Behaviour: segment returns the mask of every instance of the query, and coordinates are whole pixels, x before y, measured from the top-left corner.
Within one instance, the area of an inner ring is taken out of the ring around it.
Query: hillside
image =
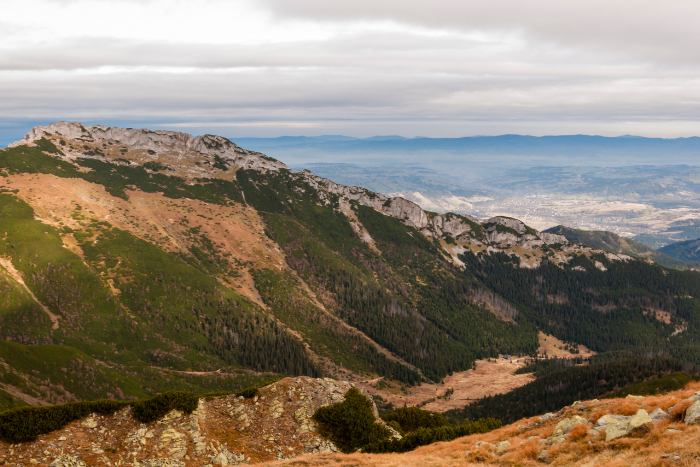
[[[583,244],[606,251],[623,254],[635,257],[648,258],[663,266],[679,269],[685,269],[693,267],[698,267],[699,264],[692,263],[698,259],[684,259],[674,255],[669,255],[667,251],[661,248],[658,251],[644,244],[628,238],[623,237],[608,231],[589,231],[571,228],[559,225],[546,230],[548,232],[563,235],[571,242]]]
[[[700,278],[695,272],[666,269],[652,262],[581,245],[558,234],[540,232],[513,218],[495,217],[482,222],[470,216],[428,213],[410,201],[338,184],[307,171],[293,172],[283,163],[217,136],[94,126],[63,122],[33,129],[25,138],[0,153],[0,291],[0,380],[4,407],[26,403],[51,403],[104,398],[141,398],[169,389],[187,389],[199,392],[234,390],[282,376],[329,376],[354,382],[372,381],[379,392],[387,384],[399,392],[424,382],[440,383],[452,375],[466,375],[478,362],[504,354],[529,355],[538,352],[540,331],[561,340],[569,348],[584,346],[599,354],[620,357],[655,352],[693,364],[700,364],[697,336],[700,324]],[[54,352],[60,372],[45,363]]]
[[[695,262],[700,261],[700,242],[699,238],[694,240],[691,240],[674,243],[659,248],[659,252],[660,252],[678,260],[690,262]]]
[[[112,413],[88,413],[60,427],[19,443],[0,440],[0,463],[15,466],[85,467],[89,466],[134,465],[145,467],[174,467],[216,465],[373,466],[420,465],[432,466],[491,465],[617,466],[622,465],[695,465],[698,461],[697,443],[700,439],[700,383],[689,381],[686,374],[677,373],[629,387],[613,398],[577,401],[558,410],[521,419],[510,425],[489,424],[485,421],[459,427],[467,436],[454,436],[456,427],[445,426],[438,415],[423,412],[424,417],[395,417],[387,424],[377,417],[376,407],[366,398],[367,423],[375,427],[396,427],[406,431],[402,437],[396,430],[388,430],[383,441],[361,445],[363,453],[342,454],[339,446],[326,436],[328,426],[315,415],[321,407],[348,407],[348,401],[362,395],[351,396],[352,383],[327,379],[288,378],[240,395],[214,395],[190,400],[182,409],[169,409],[145,422],[134,407],[115,408]],[[5,414],[0,416],[0,436],[16,435],[22,432],[15,426],[7,427]],[[426,445],[428,438],[444,441]]]
[[[348,465],[382,467],[401,465],[441,466],[511,465],[534,466],[540,465],[567,466],[696,465],[699,461],[697,447],[700,437],[698,418],[700,411],[700,383],[691,383],[683,389],[659,396],[631,396],[626,398],[579,401],[558,411],[524,419],[486,434],[477,434],[450,441],[424,446],[406,454],[323,454],[267,464],[285,466],[341,466]]]

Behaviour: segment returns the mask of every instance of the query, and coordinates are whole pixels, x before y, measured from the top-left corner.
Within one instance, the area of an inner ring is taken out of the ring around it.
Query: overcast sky
[[[239,0],[164,1],[160,0],[3,0],[0,26],[0,140],[37,123],[64,120],[216,133],[228,136],[263,136],[340,134],[355,136],[387,135],[450,137],[484,134],[634,134],[665,137],[700,135],[700,0],[399,0]]]

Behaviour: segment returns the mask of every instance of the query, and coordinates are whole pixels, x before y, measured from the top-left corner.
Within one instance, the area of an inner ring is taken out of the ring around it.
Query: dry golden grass
[[[598,410],[590,414],[587,418],[587,420],[592,423],[595,424],[599,418],[608,413],[607,411],[603,410]]]
[[[536,460],[538,453],[539,455],[540,448],[538,440],[533,439],[525,442],[516,448],[515,453],[519,456],[515,459],[527,459]]]
[[[628,416],[633,415],[639,410],[642,402],[635,399],[623,399],[610,407],[609,412],[611,414]]]
[[[587,437],[588,432],[590,428],[587,424],[582,424],[576,426],[572,428],[568,434],[568,439],[572,441],[578,441],[583,439]]]
[[[647,412],[651,412],[656,409],[659,408],[667,412],[671,407],[675,405],[683,399],[675,397],[670,397],[667,395],[662,396],[652,396],[646,397],[642,405],[642,406]]]
[[[686,410],[695,402],[692,401],[682,401],[673,407],[673,408],[670,412],[670,418],[672,422],[682,421],[684,418]]]

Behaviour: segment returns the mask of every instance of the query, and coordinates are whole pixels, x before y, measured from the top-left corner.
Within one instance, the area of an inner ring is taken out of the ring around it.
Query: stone
[[[80,424],[83,426],[92,429],[97,427],[98,425],[97,421],[93,418],[91,417],[86,419]]]
[[[588,424],[589,422],[584,418],[577,415],[572,418],[563,420],[556,425],[554,431],[554,436],[564,435],[570,431],[574,427],[583,424]]]
[[[608,424],[612,423],[614,424],[623,421],[628,420],[630,417],[618,415],[604,415],[598,419],[596,423],[599,426],[605,426]]]
[[[548,460],[548,456],[549,454],[547,450],[545,449],[543,449],[539,454],[538,452],[537,459],[538,461],[546,463]]]
[[[86,463],[75,457],[71,456],[67,454],[62,454],[50,464],[50,467],[86,467]]]
[[[140,467],[185,467],[186,464],[184,462],[167,458],[155,458],[143,460],[139,462],[134,462],[134,465]]]
[[[169,412],[161,419],[157,423],[164,424],[165,424],[177,419],[181,418],[184,415],[183,412],[174,409]]]
[[[617,423],[608,423],[606,429],[606,442],[628,435],[649,423],[653,423],[652,419],[644,409],[640,409],[635,415],[626,420],[621,421]]]
[[[684,422],[687,424],[692,424],[700,422],[700,400],[691,405],[686,411]]]
[[[556,417],[557,416],[553,413],[547,413],[540,417],[540,422],[544,422],[548,420]]]
[[[682,433],[682,430],[675,429],[669,428],[664,431],[667,433]]]
[[[655,422],[669,418],[669,414],[659,408],[655,410],[650,414],[649,415],[651,419]]]
[[[510,446],[510,443],[507,439],[496,444],[496,450],[498,454],[505,452],[508,447]]]

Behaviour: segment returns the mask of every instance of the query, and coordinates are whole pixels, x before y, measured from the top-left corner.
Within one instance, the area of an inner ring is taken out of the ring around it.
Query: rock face
[[[540,445],[548,445],[548,446],[562,443],[566,440],[566,436],[573,427],[584,424],[589,424],[588,420],[577,415],[572,418],[565,419],[561,421],[555,426],[553,434],[550,437],[540,441]]]
[[[684,420],[686,424],[695,424],[700,423],[700,400],[689,407],[686,411],[685,419]]]
[[[620,437],[626,436],[635,431],[643,427],[649,423],[653,423],[652,419],[644,409],[640,409],[634,416],[627,417],[615,423],[607,422],[606,425],[606,442],[607,442]]]
[[[196,410],[190,415],[174,410],[155,423],[142,424],[131,416],[131,409],[127,408],[111,416],[93,415],[70,424],[61,430],[41,436],[35,442],[12,445],[0,442],[0,459],[7,465],[24,465],[20,459],[35,459],[39,464],[54,467],[77,467],[111,465],[131,465],[143,467],[178,467],[229,466],[293,458],[303,454],[337,452],[336,445],[318,433],[316,424],[311,417],[321,406],[342,402],[353,384],[328,378],[320,379],[299,377],[285,379],[260,389],[256,397],[248,399],[234,395],[201,400]],[[358,388],[367,398],[372,398],[364,389]],[[376,407],[373,403],[374,414],[378,417]]]
[[[96,126],[84,126],[80,123],[66,122],[57,122],[45,127],[39,126],[32,129],[21,141],[12,143],[9,147],[32,143],[38,139],[54,137],[58,141],[60,149],[68,156],[101,158],[115,160],[128,155],[127,159],[142,163],[150,161],[165,164],[174,171],[180,172],[184,171],[194,176],[206,176],[209,172],[218,170],[224,172],[241,168],[257,170],[262,172],[289,169],[286,165],[272,158],[242,149],[227,139],[219,136],[207,135],[194,137],[185,133],[167,131]],[[61,144],[60,140],[79,144]],[[90,149],[94,154],[82,152]],[[98,148],[101,152],[95,152],[93,148]],[[201,166],[196,166],[195,162],[199,162]]]

